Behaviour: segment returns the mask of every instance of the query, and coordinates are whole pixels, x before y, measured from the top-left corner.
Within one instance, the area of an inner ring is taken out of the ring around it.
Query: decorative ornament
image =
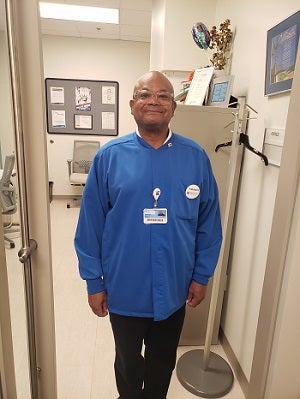
[[[208,30],[205,25],[201,22],[198,22],[193,25],[192,32],[191,31],[194,40],[197,45],[202,49],[206,50],[209,46],[211,41],[210,34]]]
[[[213,26],[210,32],[210,36],[211,40],[209,48],[213,50],[213,54],[212,57],[211,62],[216,69],[220,70],[224,69],[227,62],[229,52],[231,43],[233,38],[233,33],[229,27],[230,23],[230,19],[226,19],[220,26],[219,30],[217,30],[216,26]]]
[[[233,38],[233,33],[229,27],[230,23],[230,19],[226,19],[220,26],[219,31],[214,25],[209,32],[204,23],[200,22],[194,23],[191,31],[193,39],[199,48],[206,50],[206,53],[210,63],[213,65],[216,70],[222,70],[225,66],[229,57],[230,46]],[[212,54],[208,52],[208,48],[212,50]]]

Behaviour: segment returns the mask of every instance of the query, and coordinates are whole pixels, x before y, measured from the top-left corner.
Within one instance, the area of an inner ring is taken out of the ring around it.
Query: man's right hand
[[[100,317],[104,317],[108,315],[107,300],[107,296],[106,291],[104,291],[97,293],[88,295],[88,301],[89,305],[94,313],[98,316]]]

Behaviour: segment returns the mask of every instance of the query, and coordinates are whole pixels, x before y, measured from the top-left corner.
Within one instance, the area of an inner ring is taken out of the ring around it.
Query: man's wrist
[[[101,278],[97,278],[97,279],[86,280],[88,294],[90,295],[95,294],[101,292],[105,290],[105,285],[102,279]]]

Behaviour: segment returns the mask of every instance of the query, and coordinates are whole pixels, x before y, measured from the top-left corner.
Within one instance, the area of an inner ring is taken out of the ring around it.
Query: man
[[[203,149],[193,141],[170,131],[169,124],[176,107],[173,88],[169,80],[161,72],[153,71],[142,76],[135,85],[130,107],[137,125],[136,132],[111,141],[96,154],[88,177],[83,196],[75,239],[81,277],[87,281],[89,306],[97,316],[104,317],[109,313],[115,341],[116,354],[115,361],[115,376],[120,399],[165,399],[176,360],[176,352],[185,315],[185,304],[195,308],[204,298],[207,284],[217,263],[222,238],[217,188],[208,159]],[[143,343],[145,347],[144,355],[141,354]]]

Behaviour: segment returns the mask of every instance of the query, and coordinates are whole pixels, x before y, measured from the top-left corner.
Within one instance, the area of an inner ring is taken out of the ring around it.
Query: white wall
[[[203,22],[209,30],[214,23],[216,0],[190,0],[186,1],[170,0],[153,0],[153,18],[151,36],[151,55],[150,59],[151,69],[164,70],[190,71],[197,68],[203,67],[209,64],[209,58],[205,51],[199,48],[193,41],[191,31],[194,23],[199,22]]]
[[[130,113],[129,101],[132,96],[133,87],[138,77],[149,70],[149,43],[111,40],[88,39],[52,36],[43,36],[42,42],[43,48],[45,78],[60,78],[102,80],[113,80],[119,82],[119,135],[124,135],[135,129],[135,123]],[[102,145],[113,137],[103,136],[81,136],[54,134],[47,134],[49,166],[49,179],[54,182],[53,195],[70,195],[78,193],[82,190],[71,187],[68,180],[67,159],[72,159],[73,142],[75,138],[99,140]]]
[[[230,283],[227,296],[227,304],[223,313],[223,328],[226,336],[237,357],[246,376],[249,380],[251,370],[256,330],[261,298],[261,292],[263,281],[278,178],[279,169],[272,165],[265,167],[261,160],[253,154],[246,150],[241,183],[240,194],[237,211],[235,232],[230,270]],[[291,0],[281,3],[270,0],[266,1],[254,0],[250,2],[241,2],[237,0],[217,0],[216,24],[227,18],[231,19],[232,26],[236,31],[233,52],[232,67],[231,72],[235,77],[233,93],[237,95],[247,95],[247,102],[258,111],[258,118],[249,122],[248,132],[251,144],[258,150],[262,150],[265,127],[285,128],[290,95],[286,93],[270,97],[264,97],[264,86],[266,51],[266,34],[269,29],[299,9],[299,0]]]
[[[152,5],[152,22],[151,37],[150,60],[150,69],[163,71],[173,84],[175,93],[179,93],[182,88],[182,81],[187,79],[192,70],[203,67],[209,64],[210,50],[205,51],[199,48],[193,40],[191,31],[194,23],[199,22],[203,22],[209,30],[214,24],[216,5],[216,0],[189,0],[187,2],[172,0],[153,0]]]

